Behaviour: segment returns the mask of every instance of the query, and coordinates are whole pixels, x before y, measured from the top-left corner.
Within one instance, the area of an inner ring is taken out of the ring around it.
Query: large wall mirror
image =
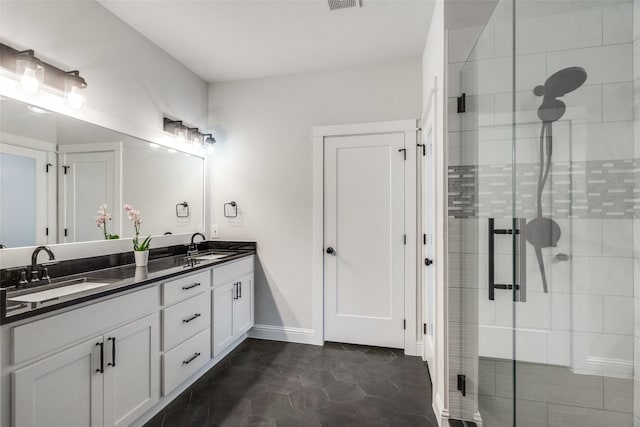
[[[142,235],[157,235],[202,232],[204,222],[204,158],[173,150],[79,120],[30,106],[14,100],[0,98],[0,245],[10,248],[49,244],[105,240],[104,231],[95,223],[99,208],[105,204],[113,219],[107,222],[107,232],[122,237],[133,237],[134,230],[123,210],[123,204],[129,204],[142,213]]]

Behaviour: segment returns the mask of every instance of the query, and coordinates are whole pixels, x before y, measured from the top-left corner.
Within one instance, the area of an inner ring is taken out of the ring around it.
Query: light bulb
[[[38,93],[40,90],[40,83],[36,76],[36,71],[32,69],[26,69],[24,74],[20,78],[20,87],[24,93],[32,95]]]
[[[16,58],[16,74],[18,75],[19,87],[25,93],[31,95],[37,94],[41,89],[44,79],[44,68],[38,60],[32,56],[28,55],[24,55]]]
[[[65,80],[65,99],[67,104],[70,108],[77,109],[81,108],[85,104],[85,100],[84,90],[86,87],[86,81],[75,72],[71,72],[66,75]]]
[[[209,154],[213,154],[214,152],[214,148],[213,144],[209,144],[207,148],[207,153]]]
[[[68,93],[67,91],[66,97],[66,101],[68,106],[74,109],[78,109],[82,107],[85,102],[85,98],[82,92],[82,89],[77,87],[72,87]]]

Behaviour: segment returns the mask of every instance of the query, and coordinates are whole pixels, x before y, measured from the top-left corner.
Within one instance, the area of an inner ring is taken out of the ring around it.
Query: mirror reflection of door
[[[104,238],[102,230],[95,225],[95,218],[99,207],[106,204],[108,212],[114,214],[114,219],[107,224],[108,232],[114,234],[120,234],[120,217],[121,201],[119,148],[121,144],[115,143],[112,150],[102,151],[78,151],[82,150],[91,150],[91,144],[83,145],[60,146],[59,165],[59,194],[60,241],[64,243],[100,240]],[[76,152],[63,152],[67,150],[73,150]]]
[[[49,181],[55,182],[55,176],[51,177],[47,172],[47,167],[49,152],[42,150],[7,144],[3,142],[0,146],[0,244],[9,248],[45,244],[49,243],[48,234],[51,203],[49,195]]]

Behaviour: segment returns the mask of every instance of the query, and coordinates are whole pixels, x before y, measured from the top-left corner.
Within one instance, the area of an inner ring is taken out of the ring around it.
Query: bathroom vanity
[[[0,294],[2,307],[0,331],[1,402],[0,423],[1,427],[60,426],[126,426],[143,424],[244,340],[254,321],[254,267],[255,243],[225,242],[202,242],[195,253],[184,254],[184,247],[162,248],[152,251],[148,268],[135,268],[129,253],[62,262],[50,267],[57,273],[64,271],[76,273],[62,277],[55,273],[51,284],[21,289],[3,288]],[[0,271],[4,286],[14,273],[13,269]]]

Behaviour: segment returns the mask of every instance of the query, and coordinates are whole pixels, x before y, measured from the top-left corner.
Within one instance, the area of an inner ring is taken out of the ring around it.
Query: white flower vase
[[[149,251],[147,250],[145,251],[134,251],[135,263],[136,267],[143,267],[147,266],[148,262]]]
[[[148,268],[145,266],[142,267],[138,266],[135,268],[134,278],[136,282],[140,282],[148,279]]]

